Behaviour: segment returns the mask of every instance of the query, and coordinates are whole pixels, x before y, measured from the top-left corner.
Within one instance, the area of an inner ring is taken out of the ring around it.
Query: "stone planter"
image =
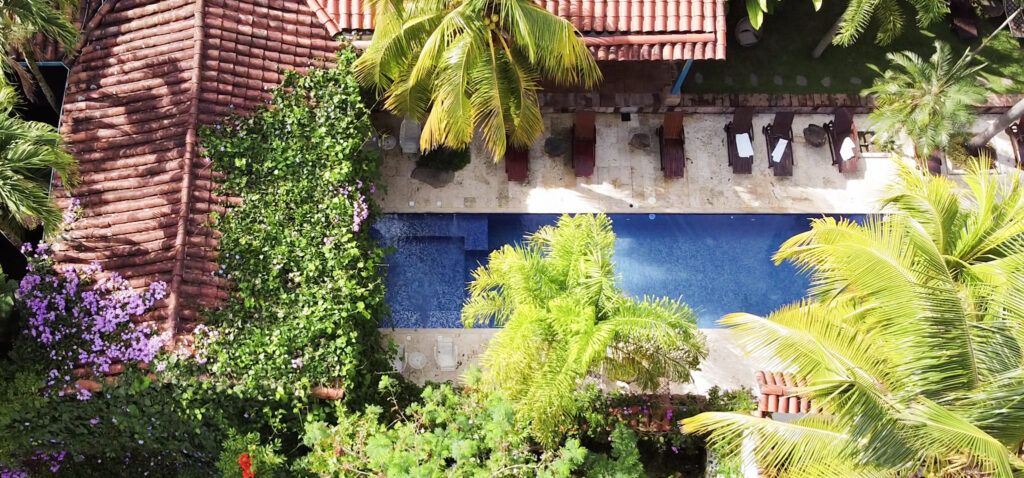
[[[340,388],[340,384],[336,384],[332,387],[320,386],[313,386],[310,391],[310,395],[316,398],[326,400],[339,400],[343,398],[345,393],[344,389]]]

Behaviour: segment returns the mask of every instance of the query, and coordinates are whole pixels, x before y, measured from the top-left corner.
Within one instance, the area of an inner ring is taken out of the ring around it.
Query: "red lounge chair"
[[[1024,160],[1024,120],[1022,120],[1017,123],[1012,125],[1005,130],[1011,140],[1012,149],[1014,154],[1016,165],[1020,169]]]
[[[657,131],[660,145],[660,159],[662,172],[666,178],[684,177],[685,165],[685,142],[682,112],[667,112],[664,117],[663,124]]]
[[[576,177],[588,177],[593,174],[595,166],[595,153],[596,135],[595,116],[594,112],[589,112],[585,111],[576,113],[573,129],[572,154],[572,162]]]
[[[828,141],[833,165],[837,165],[840,172],[844,173],[857,171],[859,155],[859,140],[856,128],[853,122],[852,114],[847,108],[836,108],[834,120],[823,125]],[[847,137],[852,143],[852,156],[843,159],[843,143]]]
[[[523,182],[527,181],[528,176],[529,151],[527,148],[515,147],[510,144],[506,149],[505,160],[505,167],[507,175],[509,181]]]
[[[752,108],[742,107],[734,110],[733,120],[725,126],[727,148],[728,152],[728,164],[733,168],[733,172],[737,174],[751,174],[753,162],[753,133],[752,118],[754,113]],[[746,141],[749,142],[749,154],[741,155],[737,142],[745,133]]]
[[[762,130],[766,140],[769,167],[773,170],[775,176],[792,176],[794,162],[792,145],[793,141],[792,123],[794,118],[794,112],[776,113],[772,122],[765,126]],[[781,141],[785,141],[777,162],[775,152]]]

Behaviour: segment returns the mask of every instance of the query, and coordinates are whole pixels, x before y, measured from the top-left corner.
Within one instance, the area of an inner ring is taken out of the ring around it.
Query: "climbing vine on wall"
[[[199,336],[199,354],[212,376],[226,381],[252,398],[291,400],[305,397],[313,386],[343,387],[349,404],[365,401],[388,363],[377,327],[388,312],[384,301],[383,253],[368,232],[377,207],[371,199],[379,173],[379,155],[364,148],[372,133],[368,112],[349,68],[356,55],[345,50],[339,54],[336,69],[313,68],[306,74],[286,73],[282,85],[273,91],[273,100],[250,115],[239,116],[202,132],[204,153],[215,169],[225,173],[220,192],[242,199],[241,204],[213,220],[215,228],[222,232],[218,273],[233,283],[232,297],[223,308],[206,312],[208,330]]]

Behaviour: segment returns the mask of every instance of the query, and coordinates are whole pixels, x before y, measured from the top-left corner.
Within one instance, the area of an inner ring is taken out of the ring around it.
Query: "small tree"
[[[875,95],[876,107],[870,114],[873,126],[879,134],[877,139],[883,143],[893,140],[898,133],[904,132],[910,137],[917,149],[917,153],[926,157],[934,150],[945,148],[955,134],[971,125],[976,117],[974,105],[985,100],[985,89],[977,83],[977,74],[986,64],[970,65],[971,55],[966,53],[957,60],[953,60],[950,46],[944,42],[935,41],[935,53],[926,61],[912,51],[890,53],[886,56],[892,63],[892,67],[883,72],[875,68],[882,75],[875,79],[873,86],[864,90],[864,95]]]
[[[569,425],[579,403],[573,397],[587,376],[603,374],[612,379],[633,382],[646,389],[656,389],[661,378],[688,382],[691,371],[706,354],[703,336],[697,331],[695,317],[686,305],[667,299],[637,299],[626,297],[616,284],[616,278],[611,260],[615,239],[609,218],[603,215],[561,216],[556,226],[542,227],[521,245],[504,247],[490,254],[487,265],[475,270],[462,316],[465,326],[493,323],[505,327],[494,336],[480,360],[485,369],[481,386],[503,392],[515,405],[517,413],[543,443],[554,443],[560,427]]]
[[[362,84],[383,95],[384,107],[392,112],[424,122],[420,148],[426,152],[442,144],[458,151],[468,146],[477,129],[495,161],[502,157],[509,141],[514,145],[528,147],[544,131],[537,94],[542,80],[561,85],[592,87],[601,78],[596,62],[569,21],[553,15],[529,0],[461,0],[450,2],[427,0],[372,0],[377,12],[375,33],[369,46],[354,66],[355,75]]]

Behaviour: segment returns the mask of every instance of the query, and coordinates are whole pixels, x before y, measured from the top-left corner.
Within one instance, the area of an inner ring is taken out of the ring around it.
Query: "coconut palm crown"
[[[374,36],[365,52],[353,66],[359,82],[382,96],[384,109],[423,122],[420,149],[425,151],[444,145],[456,150],[466,148],[478,130],[487,149],[495,160],[500,160],[509,144],[526,147],[542,134],[543,126],[537,94],[542,82],[571,86],[592,87],[600,80],[600,73],[592,55],[578,37],[575,28],[566,20],[551,14],[528,0],[373,0],[376,11]]]
[[[601,215],[561,216],[556,226],[544,226],[519,246],[506,246],[490,254],[487,265],[475,270],[462,315],[465,326],[493,323],[501,327],[479,359],[484,369],[481,386],[504,393],[514,404],[518,414],[542,442],[551,443],[557,438],[559,427],[570,424],[579,404],[574,396],[588,377],[603,376],[634,383],[647,390],[657,389],[661,378],[689,381],[690,372],[706,354],[703,336],[697,331],[695,317],[687,306],[673,300],[628,297],[618,288],[611,258],[615,239],[608,216]]]
[[[926,157],[934,150],[944,150],[954,135],[969,127],[976,117],[974,105],[984,102],[986,89],[977,82],[978,72],[986,65],[982,63],[971,64],[971,55],[966,53],[954,62],[950,45],[936,40],[935,52],[927,61],[913,52],[907,51],[886,54],[892,65],[877,78],[872,86],[864,90],[864,95],[875,95],[876,107],[869,116],[881,142],[893,140],[898,133],[904,132],[913,140],[919,155]]]
[[[1022,476],[1024,468],[1020,455],[1024,434],[1024,264],[1024,192],[1016,176],[1001,179],[980,171],[976,165],[963,190],[944,177],[926,178],[906,167],[884,203],[892,213],[867,219],[863,224],[828,218],[816,220],[810,230],[783,243],[774,260],[789,260],[812,275],[810,299],[781,309],[766,317],[734,313],[721,321],[739,337],[745,350],[765,360],[765,367],[806,377],[806,385],[796,390],[821,410],[789,423],[733,413],[706,413],[683,421],[686,432],[709,433],[710,440],[735,454],[744,438],[753,440],[757,464],[777,477]]]

